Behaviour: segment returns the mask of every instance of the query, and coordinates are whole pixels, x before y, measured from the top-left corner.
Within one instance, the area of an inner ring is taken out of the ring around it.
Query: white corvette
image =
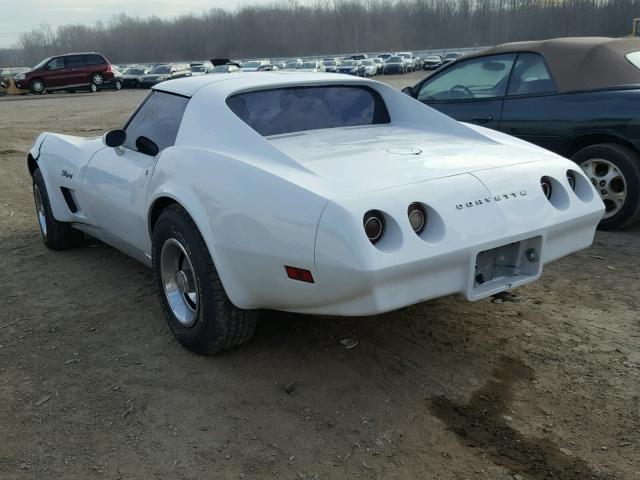
[[[122,128],[93,139],[50,133],[40,134],[27,158],[43,242],[54,251],[79,245],[85,232],[154,267],[164,313],[177,339],[191,351],[209,354],[237,346],[252,336],[258,309],[352,316],[376,314],[458,292],[472,301],[537,280],[544,264],[590,245],[605,208],[585,174],[569,160],[492,130],[458,123],[384,84],[351,76],[298,73],[254,73],[229,76],[212,75],[165,82],[155,87]]]

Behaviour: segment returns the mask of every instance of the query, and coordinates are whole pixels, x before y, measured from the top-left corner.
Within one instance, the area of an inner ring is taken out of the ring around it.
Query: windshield
[[[441,58],[437,56],[430,56],[425,60],[430,61],[441,61]]]
[[[396,57],[391,57],[385,62],[388,63],[402,63],[402,58],[400,57],[394,56]]]
[[[456,53],[450,53],[446,55],[445,58],[450,59],[456,59],[459,55]]]
[[[336,62],[333,60],[323,60],[323,64],[326,66],[332,66],[336,65]]]
[[[366,66],[372,66],[373,63],[372,60],[363,60],[362,63],[363,64]]]
[[[386,106],[378,93],[367,87],[341,86],[300,87],[272,89],[238,94],[227,99],[227,105],[238,117],[262,136],[269,136],[309,130],[389,123],[390,119]]]
[[[243,64],[243,68],[257,68],[261,66],[262,65],[261,62],[257,61],[251,61]]]
[[[312,62],[304,62],[300,67],[300,69],[314,69],[316,68],[316,64]]]
[[[195,66],[191,68],[192,73],[193,72],[206,72],[206,67],[202,66]]]
[[[171,73],[171,66],[157,66],[152,69],[149,73],[152,74],[167,74]]]
[[[285,68],[288,69],[295,69],[299,68],[299,64],[296,62],[292,62],[285,64]]]
[[[356,66],[357,64],[357,62],[352,60],[346,60],[342,62],[342,66],[351,67]]]
[[[53,58],[51,57],[47,57],[49,58],[46,58],[40,62],[35,66],[32,68],[35,70],[42,68]]]
[[[636,52],[633,52],[626,55],[627,60],[632,63],[635,67],[640,69],[640,51]]]
[[[143,75],[143,73],[144,73],[142,69],[130,68],[126,70],[125,70],[123,74],[126,75]]]
[[[226,73],[228,69],[228,66],[226,65],[220,65],[213,68],[213,72],[219,72]]]

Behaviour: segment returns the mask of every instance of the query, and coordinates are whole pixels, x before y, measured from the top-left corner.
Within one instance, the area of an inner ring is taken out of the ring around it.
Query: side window
[[[447,69],[433,79],[429,79],[422,85],[418,95],[418,101],[458,100],[501,97],[506,94],[508,79],[517,54],[503,54],[472,59],[461,62]]]
[[[556,86],[543,58],[541,55],[534,53],[519,53],[511,78],[508,91],[508,95],[518,95],[537,94],[552,93],[556,92]]]
[[[85,66],[86,64],[85,60],[85,56],[81,55],[73,55],[65,57],[65,64],[66,68],[80,68]]]
[[[101,55],[95,54],[90,54],[92,55],[87,55],[87,64],[90,65],[99,65],[106,64],[107,62]]]
[[[181,96],[156,91],[151,94],[126,125],[127,138],[124,146],[136,151],[136,141],[139,137],[143,136],[153,141],[160,151],[175,144],[178,131],[185,109],[189,99]]]
[[[63,69],[65,66],[63,57],[57,57],[48,62],[47,67],[48,70],[56,70]]]

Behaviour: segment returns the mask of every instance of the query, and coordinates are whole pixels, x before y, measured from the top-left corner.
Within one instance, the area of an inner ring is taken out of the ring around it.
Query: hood
[[[550,153],[528,144],[509,144],[481,135],[471,135],[467,138],[459,136],[436,134],[404,127],[379,125],[310,131],[268,138],[271,144],[312,173],[333,198],[358,194],[467,173],[538,161],[557,157]]]

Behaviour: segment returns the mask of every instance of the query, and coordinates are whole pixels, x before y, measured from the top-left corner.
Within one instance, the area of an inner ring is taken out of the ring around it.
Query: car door
[[[553,151],[559,151],[567,138],[571,135],[575,123],[568,120],[573,116],[569,112],[576,112],[575,96],[559,95],[552,75],[542,55],[529,52],[523,52],[518,55],[510,80],[508,90],[503,105],[500,130],[504,132]]]
[[[501,54],[481,57],[460,61],[426,79],[412,90],[412,95],[420,101],[459,121],[468,122],[495,129],[499,128],[503,102],[507,89],[509,76],[516,58],[516,54]]]
[[[148,244],[146,201],[148,185],[159,154],[165,149],[174,145],[188,98],[181,96],[158,91],[154,91],[147,98],[127,123],[124,128],[127,134],[127,139],[123,147],[101,149],[90,161],[83,180],[83,202],[87,217],[93,226],[97,227],[110,237],[120,242],[125,243],[139,251],[145,251]],[[144,147],[150,142],[157,146],[157,155]]]
[[[47,63],[46,68],[47,72],[45,76],[45,82],[47,87],[58,87],[66,85],[66,80],[67,72],[65,68],[65,64],[64,57],[57,57],[52,59]]]
[[[65,57],[65,68],[67,72],[67,76],[66,85],[79,85],[88,83],[88,76],[86,73],[87,68],[85,55],[70,55]]]

